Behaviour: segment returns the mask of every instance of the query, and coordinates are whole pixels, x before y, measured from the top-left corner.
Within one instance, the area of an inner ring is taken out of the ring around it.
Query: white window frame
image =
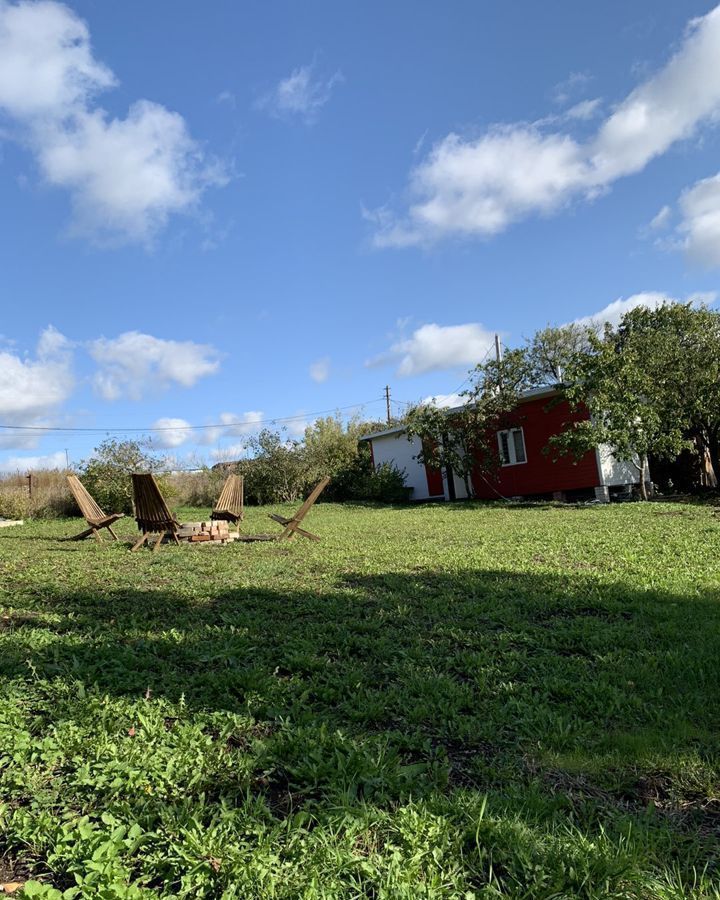
[[[498,431],[497,436],[499,454],[502,467],[527,464],[527,449],[522,426]],[[515,444],[512,436],[514,432],[519,432],[522,439],[522,444],[525,460],[517,460]],[[505,461],[503,456],[502,435],[506,435],[508,449],[509,461]]]

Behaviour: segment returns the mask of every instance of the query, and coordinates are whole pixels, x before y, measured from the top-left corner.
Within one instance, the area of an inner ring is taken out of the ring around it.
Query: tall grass
[[[64,470],[43,470],[32,473],[32,494],[26,475],[19,474],[0,476],[0,517],[13,519],[36,518],[54,518],[78,515],[77,507],[68,488]]]

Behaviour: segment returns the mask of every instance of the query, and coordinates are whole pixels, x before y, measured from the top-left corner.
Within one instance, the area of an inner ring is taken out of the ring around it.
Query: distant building
[[[549,498],[569,500],[587,497],[607,501],[613,493],[623,494],[639,483],[639,472],[632,463],[617,460],[606,446],[599,446],[578,460],[565,455],[554,461],[552,455],[544,452],[550,438],[563,431],[568,422],[582,420],[586,416],[572,410],[567,401],[560,398],[557,388],[548,387],[531,390],[523,395],[513,418],[518,425],[496,433],[500,466],[493,476],[475,470],[471,479],[476,497],[484,499],[496,499],[500,497]],[[463,480],[457,476],[422,464],[415,458],[421,451],[420,438],[407,438],[403,425],[362,437],[369,443],[375,468],[384,463],[390,463],[405,472],[407,485],[412,489],[411,499],[417,501],[433,499],[444,500],[461,499],[467,496]]]

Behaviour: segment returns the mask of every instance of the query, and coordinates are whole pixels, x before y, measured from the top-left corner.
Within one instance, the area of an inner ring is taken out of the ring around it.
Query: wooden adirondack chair
[[[276,514],[269,514],[270,518],[284,526],[282,532],[277,534],[241,535],[239,540],[246,542],[255,541],[271,541],[291,539],[297,534],[318,542],[320,537],[300,527],[301,523],[322,492],[330,481],[330,477],[326,476],[316,486],[292,518],[288,519]]]
[[[244,517],[244,480],[242,475],[230,474],[227,478],[217,501],[211,513],[211,520],[224,520],[237,525],[239,534],[239,523]]]
[[[80,481],[76,475],[70,473],[67,477],[68,485],[89,527],[69,540],[81,540],[92,535],[98,542],[102,542],[101,529],[107,528],[114,540],[119,539],[111,526],[124,515],[120,512],[106,515]]]
[[[135,551],[141,547],[154,534],[159,535],[153,547],[153,552],[157,551],[165,535],[170,533],[173,537],[176,544],[180,544],[177,534],[179,524],[169,509],[152,474],[141,474],[133,473],[132,478],[135,509],[135,516],[138,526],[143,533],[130,550]]]

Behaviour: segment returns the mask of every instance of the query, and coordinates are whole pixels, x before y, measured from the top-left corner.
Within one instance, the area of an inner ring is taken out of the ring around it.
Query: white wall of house
[[[411,499],[416,500],[427,499],[429,495],[425,467],[414,458],[421,450],[421,440],[416,437],[410,439],[402,432],[372,437],[373,459],[376,467],[386,462],[405,472],[405,484],[412,489]]]
[[[608,445],[603,444],[597,447],[597,453],[598,465],[603,485],[610,487],[631,484],[638,484],[640,480],[639,469],[631,462],[617,459],[612,453]]]

